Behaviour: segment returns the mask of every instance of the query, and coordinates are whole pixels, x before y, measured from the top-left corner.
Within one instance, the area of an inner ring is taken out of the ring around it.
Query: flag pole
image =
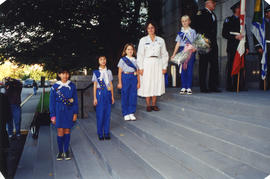
[[[239,89],[240,77],[240,71],[238,74],[237,87],[237,93],[239,93]]]

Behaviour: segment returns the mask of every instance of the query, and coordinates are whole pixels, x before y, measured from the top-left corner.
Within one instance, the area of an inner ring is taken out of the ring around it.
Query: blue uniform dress
[[[190,88],[192,87],[192,83],[193,67],[195,60],[195,53],[192,53],[192,54],[187,66],[187,69],[184,70],[182,67],[181,80],[181,84],[182,88],[186,88],[184,89]],[[180,52],[184,49],[185,45],[189,43],[190,45],[194,41],[197,35],[196,36],[196,31],[190,28],[188,30],[184,30],[183,27],[180,32],[178,34],[175,41],[180,43],[179,53]]]
[[[74,124],[73,120],[73,116],[74,114],[78,114],[78,105],[77,92],[75,84],[69,81],[65,84],[64,84],[60,81],[59,81],[53,85],[50,92],[50,116],[52,117],[56,116],[56,128],[64,128],[68,129],[72,128]],[[68,99],[73,99],[73,102],[68,102]]]
[[[110,83],[113,79],[112,73],[110,70],[106,70],[106,74],[108,78],[108,82],[104,82],[106,81],[101,75],[100,70],[95,70],[93,74],[92,82],[97,82],[96,98],[97,98],[96,114],[97,124],[97,133],[100,138],[104,136],[105,134],[105,137],[110,135],[110,116],[111,112],[112,96],[110,89],[111,88]]]
[[[137,64],[137,60],[134,58],[122,57],[124,58],[121,58],[118,64],[118,67],[122,69],[122,81],[121,98],[122,112],[123,116],[131,114],[133,114],[136,112],[137,98],[137,82],[138,84],[137,75],[135,72],[136,72],[138,67]]]

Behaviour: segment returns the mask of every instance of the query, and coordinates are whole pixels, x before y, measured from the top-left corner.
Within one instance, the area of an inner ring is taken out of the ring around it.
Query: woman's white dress
[[[137,59],[138,65],[140,70],[144,70],[143,76],[141,76],[141,85],[139,89],[138,90],[138,96],[144,97],[159,96],[160,96],[165,93],[165,83],[164,76],[162,72],[163,69],[166,70],[168,65],[168,53],[166,47],[165,40],[160,37],[156,36],[153,42],[150,37],[151,36],[146,36],[142,38],[141,37],[138,48]]]

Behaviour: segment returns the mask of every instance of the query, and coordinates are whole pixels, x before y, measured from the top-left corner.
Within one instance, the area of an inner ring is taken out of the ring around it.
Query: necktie
[[[210,12],[212,16],[213,21],[215,21],[215,16],[213,12],[211,10]]]

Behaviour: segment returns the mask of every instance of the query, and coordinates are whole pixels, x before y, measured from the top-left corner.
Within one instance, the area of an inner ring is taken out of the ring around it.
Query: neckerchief
[[[55,83],[59,85],[58,89],[62,89],[60,88],[65,87],[69,88],[70,91],[71,89],[71,87],[69,85],[71,81],[68,80],[66,83],[60,82],[62,81],[58,81]]]
[[[188,34],[181,31],[178,33],[178,34],[180,38],[185,42],[183,43],[187,43],[191,44],[191,42],[188,38],[187,35]]]
[[[106,67],[104,69],[100,68],[99,67],[100,77],[96,77],[101,79],[99,80],[102,80],[103,79],[106,85],[109,85],[109,82],[108,71]]]

